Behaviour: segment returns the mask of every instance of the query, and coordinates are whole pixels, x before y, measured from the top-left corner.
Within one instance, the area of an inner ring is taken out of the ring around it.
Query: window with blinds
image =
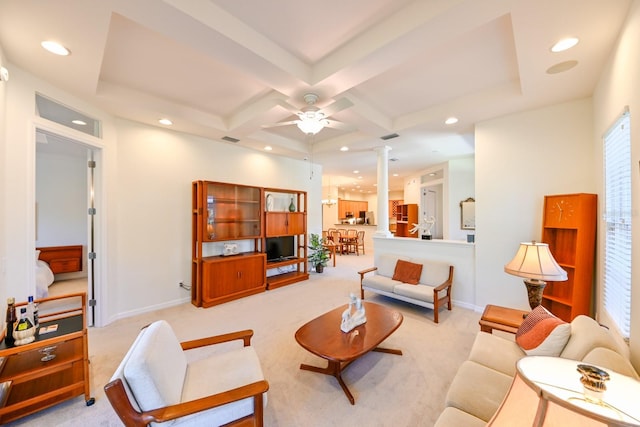
[[[631,222],[632,207],[631,202],[631,159],[630,118],[628,110],[607,132],[604,137],[605,202],[604,211],[605,230],[604,275],[604,307],[619,329],[622,335],[628,339],[630,335],[631,283],[631,241],[632,237]]]

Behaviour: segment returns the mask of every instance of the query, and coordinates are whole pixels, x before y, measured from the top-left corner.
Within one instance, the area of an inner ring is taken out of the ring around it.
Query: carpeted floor
[[[326,362],[303,349],[295,342],[294,332],[312,318],[348,302],[350,292],[359,293],[359,277],[356,271],[373,265],[373,257],[349,255],[337,257],[337,267],[326,267],[323,274],[311,273],[310,280],[207,309],[199,308],[186,304],[118,321],[108,326],[89,329],[89,348],[92,392],[97,401],[92,407],[86,407],[82,396],[15,422],[10,425],[41,426],[121,426],[102,390],[142,326],[157,319],[165,319],[172,325],[179,338],[183,340],[248,328],[256,331],[252,343],[260,358],[265,376],[270,384],[265,419],[265,426],[303,426],[432,426],[444,407],[445,394],[458,367],[467,357],[478,327],[480,314],[454,306],[453,311],[441,311],[439,324],[433,324],[431,310],[370,294],[364,294],[367,300],[395,308],[405,316],[401,327],[385,341],[384,346],[403,350],[402,356],[373,352],[362,357],[345,370],[343,377],[356,399],[355,405],[351,405],[334,378],[299,369],[300,362],[324,367]]]

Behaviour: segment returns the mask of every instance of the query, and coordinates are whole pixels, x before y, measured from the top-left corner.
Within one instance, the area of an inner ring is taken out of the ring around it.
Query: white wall
[[[594,93],[594,128],[593,145],[596,156],[592,165],[599,193],[603,195],[602,168],[602,136],[623,111],[624,106],[629,106],[630,113],[632,150],[631,158],[632,176],[633,233],[632,252],[633,259],[632,284],[631,336],[629,343],[632,361],[637,370],[640,370],[640,268],[640,233],[636,231],[640,229],[640,177],[637,172],[640,158],[640,79],[640,13],[640,2],[636,0],[632,4],[627,21],[621,32],[617,46],[609,59]],[[599,222],[598,239],[599,256],[598,275],[598,289],[601,290],[602,260],[604,236],[602,222]],[[599,320],[612,326],[601,306],[602,300],[598,298],[598,306]]]
[[[116,263],[118,267],[117,282],[117,314],[121,316],[135,313],[151,307],[161,307],[190,297],[189,293],[178,287],[179,281],[191,284],[191,182],[197,180],[207,180],[268,187],[309,191],[308,233],[321,233],[320,213],[321,171],[317,166],[314,179],[310,180],[308,163],[261,153],[228,144],[126,121],[120,119],[117,123],[118,133],[118,169],[117,184],[119,191]]]
[[[475,156],[469,156],[433,166],[408,177],[405,181],[403,195],[405,204],[416,203],[421,210],[421,189],[426,186],[437,186],[442,195],[442,202],[443,218],[436,218],[439,228],[442,232],[442,238],[446,240],[456,240],[467,241],[467,234],[473,234],[472,231],[460,229],[460,201],[465,200],[470,197],[475,197]],[[432,172],[441,172],[443,177],[425,183],[423,178]]]
[[[8,139],[7,136],[5,122],[6,124],[7,98],[6,94],[8,82],[0,82],[0,175],[0,189],[5,189],[7,185],[6,148]],[[8,247],[8,237],[6,232],[4,232],[4,224],[6,224],[6,205],[4,197],[0,197],[0,225],[3,225],[2,232],[0,232],[0,302],[4,302],[9,295],[7,291],[7,279],[6,270]],[[7,64],[2,47],[0,45],[0,65],[7,67]]]
[[[522,279],[504,273],[503,267],[514,256],[520,241],[540,240],[542,223],[543,195],[584,192],[591,193],[596,192],[595,177],[600,171],[594,170],[594,158],[592,144],[592,104],[590,99],[584,99],[512,115],[476,124],[476,174],[475,178],[476,200],[476,305],[482,307],[489,303],[523,309],[528,309],[527,295]]]
[[[189,294],[178,287],[178,280],[190,283],[191,235],[191,181],[201,179],[307,191],[309,196],[308,229],[310,233],[321,233],[321,168],[314,164],[312,180],[308,163],[264,154],[228,144],[116,119],[55,87],[11,66],[12,75],[5,101],[13,107],[3,112],[7,124],[2,145],[5,157],[2,180],[2,201],[12,209],[3,209],[4,269],[2,292],[22,300],[35,291],[34,265],[35,229],[35,126],[91,145],[98,148],[98,212],[97,249],[99,261],[97,280],[99,285],[97,325],[108,323],[120,317],[175,304],[189,299]],[[103,137],[98,139],[34,117],[36,91],[103,121]]]
[[[466,241],[468,234],[475,234],[475,230],[465,230],[461,229],[461,201],[465,200],[471,197],[475,199],[475,156],[465,158],[455,159],[448,162],[448,169],[449,173],[448,184],[448,235],[448,239]]]
[[[37,205],[36,220],[36,247],[71,245],[84,245],[86,250],[87,238],[87,160],[81,157],[46,153],[36,153],[36,201]]]

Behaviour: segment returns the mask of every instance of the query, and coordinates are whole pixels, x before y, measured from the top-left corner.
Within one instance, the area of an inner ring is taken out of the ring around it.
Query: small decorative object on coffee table
[[[356,327],[365,323],[367,319],[366,320],[365,310],[361,299],[356,297],[352,292],[350,295],[350,302],[348,308],[343,312],[342,317],[341,326],[341,330],[346,333],[350,331]]]

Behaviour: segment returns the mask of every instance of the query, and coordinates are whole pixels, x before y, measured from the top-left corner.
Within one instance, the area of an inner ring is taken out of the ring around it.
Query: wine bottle
[[[17,331],[24,331],[29,329],[33,327],[33,324],[29,318],[26,307],[22,307],[20,310],[21,314],[20,315],[20,319],[16,328],[14,329]]]
[[[10,347],[14,346],[15,341],[13,335],[13,330],[17,319],[15,307],[15,298],[11,297],[7,299],[6,323],[5,342],[6,346]]]

